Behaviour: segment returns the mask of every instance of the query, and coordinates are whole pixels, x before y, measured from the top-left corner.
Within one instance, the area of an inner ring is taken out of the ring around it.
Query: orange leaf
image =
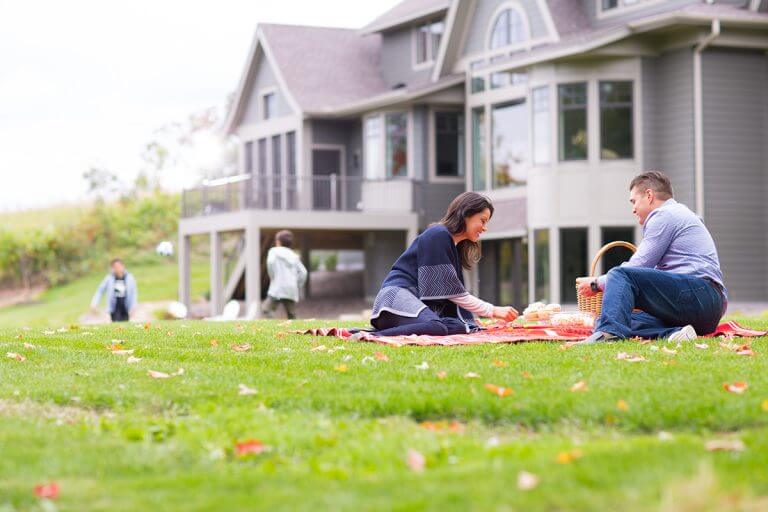
[[[214,347],[218,347],[219,343],[218,340],[214,339],[213,338],[210,342],[210,346],[216,348]]]
[[[25,349],[29,349],[33,350],[36,349],[36,346],[30,343],[26,342],[23,345]]]
[[[436,375],[438,379],[443,380],[447,377],[447,372],[443,371],[439,371]]]
[[[524,372],[521,372],[521,376],[526,379],[531,379],[532,377],[530,373],[526,371],[522,371]]]
[[[245,344],[239,344],[241,345],[235,344],[231,345],[231,349],[236,352],[245,352],[251,349],[251,344],[247,343],[243,343]]]
[[[768,411],[768,399],[762,400],[761,407],[763,411]]]
[[[569,464],[582,457],[583,453],[579,450],[570,450],[572,451],[561,452],[557,454],[556,461],[559,464]]]
[[[506,397],[513,393],[513,391],[511,388],[501,387],[489,383],[484,386],[490,392],[495,394],[501,398]]]
[[[407,455],[406,462],[409,468],[416,473],[420,473],[424,471],[426,461],[423,455],[419,452],[410,448]]]
[[[267,447],[259,440],[254,439],[250,439],[245,441],[237,443],[235,446],[235,455],[238,457],[244,457],[252,454],[257,455],[263,453]]]
[[[383,362],[389,361],[389,359],[387,355],[381,352],[376,352],[374,355],[375,359],[381,361],[385,361]]]
[[[52,500],[57,498],[59,494],[59,488],[58,484],[54,482],[49,482],[51,483],[36,485],[34,488],[34,492],[37,497],[43,499],[48,499]]]
[[[570,391],[573,392],[583,392],[588,391],[588,386],[586,382],[582,380],[577,382],[571,386]]]
[[[493,366],[500,367],[505,367],[509,366],[509,363],[499,360],[495,360],[492,362]]]
[[[626,401],[622,399],[618,400],[618,401],[616,405],[617,409],[621,410],[622,411],[626,411],[630,408],[629,407]]]
[[[14,359],[20,362],[24,362],[27,358],[21,354],[12,352],[6,352],[6,357],[13,359]]]
[[[748,383],[741,381],[736,381],[732,383],[723,383],[723,388],[727,391],[736,394],[743,394],[748,388]]]

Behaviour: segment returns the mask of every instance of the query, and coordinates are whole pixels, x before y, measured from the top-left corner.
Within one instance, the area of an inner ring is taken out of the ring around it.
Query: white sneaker
[[[669,336],[669,341],[681,342],[686,341],[691,341],[697,339],[697,333],[692,325],[686,325],[681,329],[675,332]]]

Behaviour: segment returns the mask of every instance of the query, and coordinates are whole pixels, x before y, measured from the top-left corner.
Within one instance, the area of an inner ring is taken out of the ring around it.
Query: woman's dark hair
[[[480,194],[473,192],[464,192],[455,198],[450,204],[444,216],[440,222],[447,228],[450,233],[455,235],[462,233],[466,230],[466,218],[482,212],[488,208],[491,218],[495,209],[490,200],[486,197]],[[460,242],[457,246],[462,267],[468,270],[481,259],[480,243],[465,239]]]

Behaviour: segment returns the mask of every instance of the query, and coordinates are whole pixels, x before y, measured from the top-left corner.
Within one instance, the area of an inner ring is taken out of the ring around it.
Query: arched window
[[[523,16],[518,9],[512,8],[505,8],[495,17],[489,43],[489,50],[501,48],[525,41],[528,37],[526,24]]]

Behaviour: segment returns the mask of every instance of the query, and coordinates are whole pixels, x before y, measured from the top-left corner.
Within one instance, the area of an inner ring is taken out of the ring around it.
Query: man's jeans
[[[637,336],[644,338],[662,338],[667,337],[685,325],[691,324],[699,335],[709,334],[715,330],[723,314],[723,297],[712,282],[701,278],[653,269],[624,266],[611,269],[608,274],[604,292],[602,312],[595,326],[595,330],[612,334],[620,338],[631,338]],[[643,312],[633,312],[634,307]]]

